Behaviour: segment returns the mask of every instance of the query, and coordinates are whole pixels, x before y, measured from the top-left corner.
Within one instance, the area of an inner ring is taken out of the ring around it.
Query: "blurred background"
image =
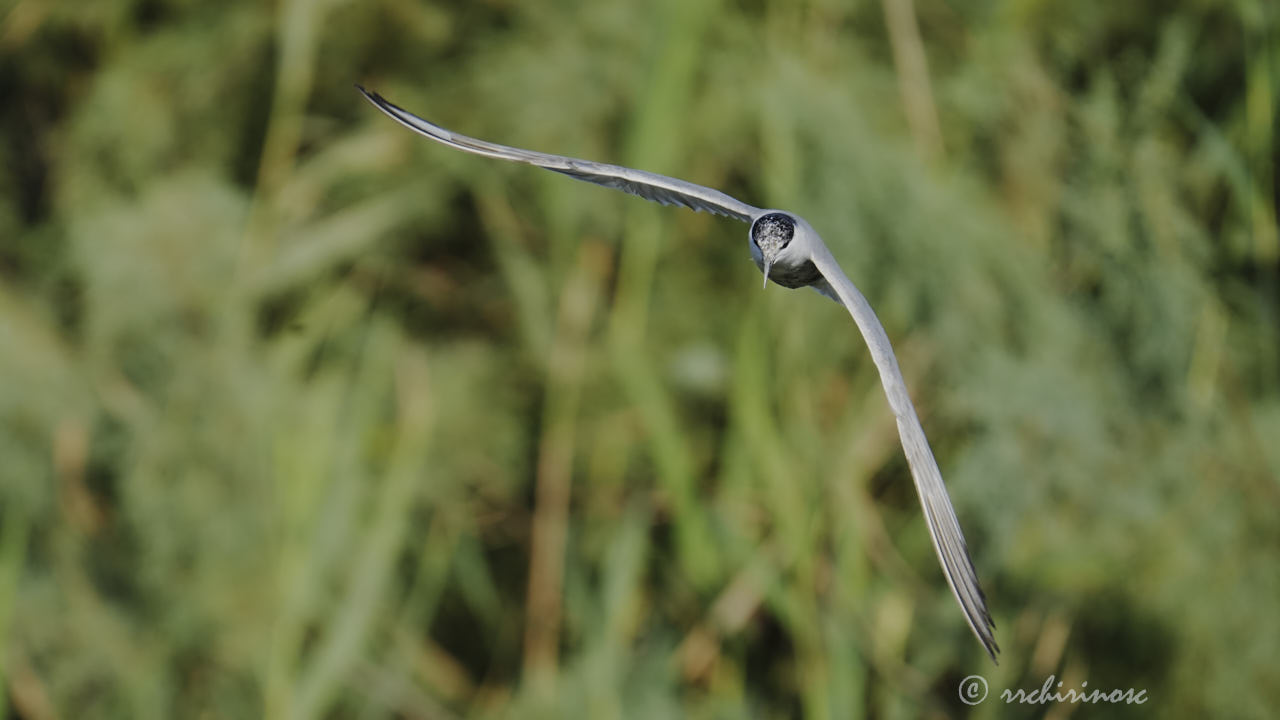
[[[1100,1],[722,0],[613,1],[7,0],[0,5],[0,707],[8,718],[559,718],[1269,717],[1280,704],[1280,245],[1276,226],[1280,8],[1269,0]],[[894,343],[966,533],[1004,651],[997,668],[971,635],[938,569],[876,372],[846,311],[812,292],[760,287],[742,223],[650,203],[553,174],[453,152],[405,131],[359,98],[356,81],[447,127],[494,141],[665,172],[807,217],[878,311]],[[1005,705],[1001,689],[1039,689],[1052,674],[1066,688],[1146,690],[1146,706]],[[960,702],[958,682],[972,673],[988,680],[992,695],[974,709]]]

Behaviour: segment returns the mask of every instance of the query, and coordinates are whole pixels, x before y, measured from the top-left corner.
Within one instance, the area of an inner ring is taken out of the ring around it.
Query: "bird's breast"
[[[810,260],[805,260],[801,263],[793,264],[775,263],[770,270],[769,279],[778,284],[788,288],[797,288],[809,286],[821,279],[821,275],[816,266]],[[756,259],[757,266],[763,271],[763,264],[760,259]]]

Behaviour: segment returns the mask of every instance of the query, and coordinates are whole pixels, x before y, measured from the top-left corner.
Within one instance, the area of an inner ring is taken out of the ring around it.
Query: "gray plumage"
[[[442,128],[400,108],[376,94],[356,86],[372,104],[405,127],[448,146],[471,153],[533,165],[607,187],[618,189],[664,205],[676,205],[730,217],[750,223],[749,244],[753,259],[768,280],[790,288],[809,286],[844,305],[863,335],[877,369],[897,426],[935,550],[947,580],[972,630],[994,662],[999,649],[994,638],[994,628],[962,532],[937,465],[915,411],[886,332],[864,296],[846,276],[816,231],[804,219],[785,211],[756,208],[716,190],[666,176],[624,167],[530,151],[478,140]]]

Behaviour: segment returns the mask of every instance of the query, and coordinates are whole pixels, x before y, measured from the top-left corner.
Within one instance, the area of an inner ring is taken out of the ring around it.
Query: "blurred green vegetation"
[[[1270,0],[925,3],[752,0],[573,2],[6,0],[0,9],[0,706],[9,718],[881,717],[1269,717],[1280,704],[1280,248],[1276,227],[1280,9]],[[461,132],[511,144],[642,167],[722,188],[752,204],[794,209],[817,227],[888,326],[969,540],[1005,649],[998,669],[983,657],[938,571],[875,371],[845,311],[811,292],[761,291],[740,223],[658,206],[554,175],[453,152],[407,133],[359,99],[354,81]],[[1051,673],[1071,687],[1147,689],[1146,706],[1005,706],[1001,688],[1038,688]],[[976,672],[988,678],[993,696],[973,710],[958,701],[958,680]]]

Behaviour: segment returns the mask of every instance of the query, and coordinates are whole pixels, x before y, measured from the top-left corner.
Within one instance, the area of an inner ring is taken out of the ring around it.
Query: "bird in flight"
[[[896,423],[934,547],[946,579],[970,627],[994,662],[999,649],[994,638],[994,625],[942,477],[912,403],[887,334],[864,296],[849,280],[815,230],[801,217],[781,210],[757,208],[711,188],[641,170],[521,149],[483,141],[447,130],[405,110],[357,85],[358,89],[370,103],[408,129],[453,148],[479,155],[537,166],[581,180],[616,189],[665,205],[674,205],[730,217],[750,224],[749,245],[752,258],[763,274],[766,287],[769,280],[788,288],[811,287],[846,307],[870,350]]]

